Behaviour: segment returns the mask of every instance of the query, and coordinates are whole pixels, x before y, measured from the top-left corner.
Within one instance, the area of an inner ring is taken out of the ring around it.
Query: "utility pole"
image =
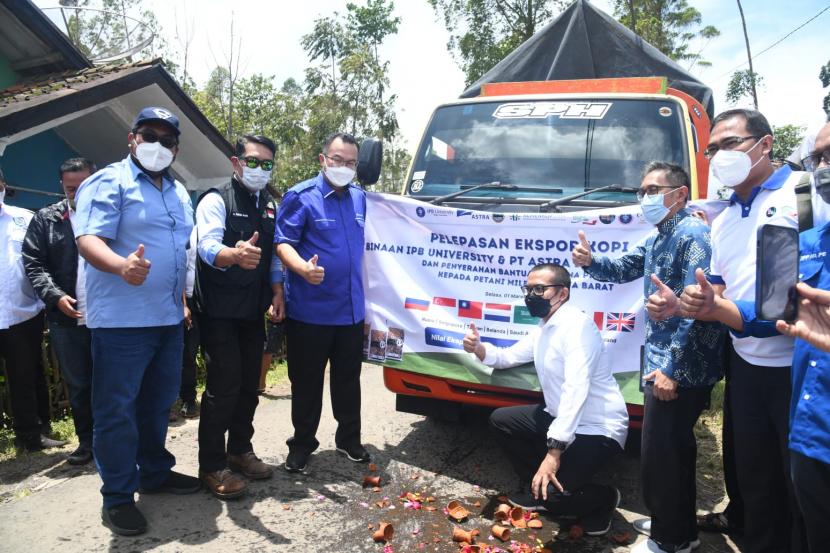
[[[736,0],[741,18],[748,59],[749,71],[749,82],[755,110],[758,110],[758,101],[756,87],[756,75],[753,68],[752,58],[744,14],[740,0]]]

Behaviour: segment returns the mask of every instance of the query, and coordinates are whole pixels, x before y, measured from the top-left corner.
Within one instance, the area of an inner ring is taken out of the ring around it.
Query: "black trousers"
[[[799,553],[806,550],[803,532],[803,523],[796,505],[791,480],[788,444],[789,411],[791,388],[790,367],[774,367],[754,366],[732,350],[730,361],[730,407],[734,430],[735,455],[739,488],[744,501],[745,513],[744,553]]]
[[[42,364],[41,345],[43,336],[44,322],[42,311],[32,318],[0,331],[0,355],[4,360],[13,417],[12,426],[18,443],[37,440],[41,433],[46,434],[50,433],[50,423],[49,396]]]
[[[254,450],[251,441],[254,433],[253,420],[258,401],[258,388],[264,331],[263,319],[248,320],[220,319],[203,316],[199,321],[207,372],[206,388],[202,398],[199,432],[199,464],[202,471],[211,472],[223,469],[227,464],[227,454],[237,455]],[[226,450],[225,435],[226,431],[228,435]]]
[[[199,318],[194,314],[191,319],[192,323],[189,329],[185,326],[184,331],[184,344],[182,366],[182,374],[179,397],[184,402],[194,403],[196,398],[197,364],[196,360],[200,342]],[[193,314],[194,312],[194,303],[192,298],[187,298],[187,304]]]
[[[724,365],[725,381],[723,405],[722,442],[722,460],[725,490],[729,501],[724,511],[730,527],[743,529],[745,525],[744,504],[738,483],[737,470],[737,464],[735,454],[735,444],[734,427],[732,417],[731,401],[732,389],[729,360],[734,353],[731,340],[727,340]]]
[[[573,516],[579,518],[586,518],[608,507],[609,502],[616,493],[612,487],[592,483],[593,476],[611,459],[622,452],[620,445],[614,440],[606,436],[577,434],[575,439],[560,457],[560,467],[556,475],[565,492],[560,492],[550,484],[548,488],[548,499],[545,505],[549,512],[556,516]],[[520,485],[527,490],[534,475],[547,452],[546,437],[548,429],[554,418],[544,410],[543,404],[498,408],[490,415],[490,425],[519,478]]]
[[[85,325],[64,325],[49,321],[50,340],[58,360],[61,373],[67,385],[69,392],[75,430],[81,445],[91,448],[93,440],[92,391],[93,364],[91,346],[91,332]]]
[[[677,388],[678,397],[671,401],[661,401],[653,395],[653,386],[650,382],[644,387],[645,413],[642,431],[641,454],[641,479],[645,503],[651,514],[651,537],[660,544],[677,546],[697,539],[696,512],[696,469],[697,447],[693,428],[702,411],[708,407],[712,387],[690,388]]]
[[[363,321],[350,325],[324,325],[310,324],[287,318],[286,327],[288,375],[291,383],[292,395],[291,416],[295,434],[287,441],[290,451],[312,452],[320,445],[315,436],[320,422],[326,362],[330,363],[330,391],[333,414],[338,423],[335,439],[336,447],[344,447],[359,444],[361,440],[361,425],[360,414],[361,400],[360,377],[362,358]]]
[[[820,553],[826,551],[830,545],[830,464],[790,451],[790,457],[792,477],[796,499],[804,520],[806,538],[810,553]]]

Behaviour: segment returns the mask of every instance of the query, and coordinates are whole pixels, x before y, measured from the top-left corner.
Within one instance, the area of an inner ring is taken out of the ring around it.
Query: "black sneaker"
[[[78,448],[69,455],[66,462],[71,465],[83,465],[88,463],[92,460],[93,456],[92,450],[90,446],[82,443]]]
[[[302,472],[306,469],[309,456],[307,453],[299,451],[291,451],[290,450],[285,462],[285,471],[292,473],[297,473]]]
[[[543,512],[547,510],[541,497],[537,500],[530,492],[519,492],[508,495],[508,503],[514,507],[519,507],[527,511],[536,511]]]
[[[197,407],[195,402],[185,401],[182,405],[179,411],[179,414],[186,419],[190,419],[199,417],[199,411]]]
[[[596,513],[583,518],[580,522],[585,534],[592,536],[600,536],[606,534],[610,529],[613,516],[621,500],[621,494],[617,488],[610,488],[613,492],[606,507],[601,509]]]
[[[201,489],[201,482],[198,478],[182,474],[171,470],[167,478],[162,485],[157,488],[151,489],[141,489],[140,493],[146,494],[169,493],[176,495],[183,495],[195,493]]]
[[[104,524],[117,534],[127,536],[139,535],[145,532],[147,528],[147,522],[145,518],[134,503],[128,503],[109,508],[102,508],[102,520]]]
[[[371,457],[367,450],[360,444],[354,444],[354,445],[342,447],[338,447],[337,451],[347,456],[352,462],[365,463],[371,460]]]

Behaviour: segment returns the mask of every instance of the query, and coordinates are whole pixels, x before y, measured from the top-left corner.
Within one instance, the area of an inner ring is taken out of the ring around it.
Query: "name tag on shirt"
[[[237,217],[248,218],[248,214],[246,213],[233,212],[232,211],[231,216]]]

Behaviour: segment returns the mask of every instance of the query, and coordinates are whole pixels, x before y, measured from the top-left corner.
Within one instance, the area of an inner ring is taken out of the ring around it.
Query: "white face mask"
[[[5,194],[5,190],[4,188],[1,192],[0,190],[0,204],[1,206],[4,202]]]
[[[160,142],[151,143],[145,142],[137,144],[135,151],[135,156],[143,168],[150,172],[154,173],[163,171],[173,162],[174,156],[173,152],[169,149],[162,146]]]
[[[265,188],[271,177],[271,171],[266,171],[259,167],[252,169],[246,166],[243,166],[243,173],[241,181],[245,188],[252,192],[256,192]]]
[[[750,172],[763,158],[763,156],[753,164],[748,153],[757,147],[761,142],[759,141],[751,148],[746,152],[734,150],[718,150],[710,162],[711,169],[715,177],[725,186],[729,188],[733,188],[743,183],[748,177]]]
[[[335,187],[340,188],[347,186],[352,180],[356,174],[356,170],[344,166],[342,167],[336,167],[326,166],[324,173],[329,182]]]

